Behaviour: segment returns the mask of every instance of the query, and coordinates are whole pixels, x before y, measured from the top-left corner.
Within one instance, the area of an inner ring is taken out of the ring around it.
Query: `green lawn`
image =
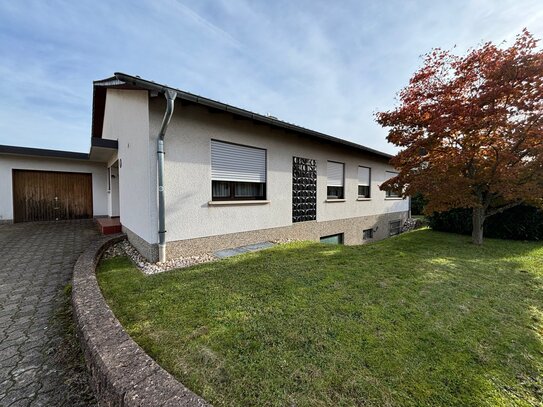
[[[543,244],[512,241],[486,240],[483,248],[470,244],[470,237],[420,230],[378,243],[362,246],[336,246],[313,243],[294,243],[213,263],[147,277],[143,275],[125,258],[118,257],[102,262],[98,274],[100,285],[114,312],[130,334],[154,359],[186,385],[216,406],[416,406],[437,405],[480,406],[543,405]]]

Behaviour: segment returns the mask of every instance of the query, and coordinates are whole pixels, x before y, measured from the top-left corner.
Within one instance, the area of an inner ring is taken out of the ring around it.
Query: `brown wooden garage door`
[[[14,222],[61,220],[91,218],[93,214],[92,199],[92,174],[63,172],[20,170],[13,170],[13,186]]]

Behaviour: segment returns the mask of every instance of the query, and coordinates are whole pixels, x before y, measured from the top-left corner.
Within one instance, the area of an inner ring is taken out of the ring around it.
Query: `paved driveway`
[[[64,288],[71,278],[74,264],[80,254],[98,234],[91,220],[79,221],[27,223],[11,225],[0,225],[0,406],[79,406],[96,405],[88,384],[88,377],[82,361],[81,353],[73,334],[70,310]]]

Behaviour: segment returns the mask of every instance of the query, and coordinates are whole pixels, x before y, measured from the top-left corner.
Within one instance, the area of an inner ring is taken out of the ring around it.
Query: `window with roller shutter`
[[[212,201],[240,200],[266,200],[266,150],[264,149],[231,143],[215,140],[211,140],[211,164],[212,186]]]
[[[327,166],[327,199],[344,199],[344,163],[337,162],[333,161],[328,161]]]

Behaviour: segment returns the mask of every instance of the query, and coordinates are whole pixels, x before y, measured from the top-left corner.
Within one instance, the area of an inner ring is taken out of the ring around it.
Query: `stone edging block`
[[[129,407],[136,406],[184,406],[189,407],[211,405],[189,390],[161,367],[137,345],[125,331],[107,304],[100,290],[95,273],[98,262],[105,250],[112,245],[127,237],[121,234],[103,238],[91,244],[79,258],[74,267],[72,294],[72,301],[76,330],[91,377],[92,385],[100,405]]]

